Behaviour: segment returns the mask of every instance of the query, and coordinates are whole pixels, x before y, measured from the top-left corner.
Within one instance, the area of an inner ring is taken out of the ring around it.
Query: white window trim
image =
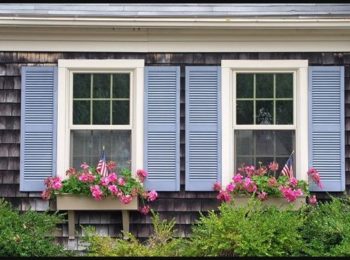
[[[221,99],[223,120],[222,121],[222,185],[226,185],[230,182],[232,177],[235,173],[234,156],[234,121],[233,107],[235,102],[233,98],[235,85],[234,78],[235,72],[246,71],[258,72],[263,71],[277,72],[284,71],[293,71],[295,75],[294,107],[294,125],[280,126],[263,126],[264,129],[295,129],[296,143],[296,178],[307,181],[308,159],[308,69],[308,60],[222,60],[222,86]],[[244,126],[235,126],[235,129],[248,129]],[[255,127],[249,126],[249,130]],[[258,128],[263,129],[260,125]]]
[[[130,111],[130,126],[118,126],[108,125],[95,127],[93,126],[83,126],[84,130],[92,127],[97,130],[128,129],[132,129],[131,144],[131,169],[133,174],[139,169],[143,168],[143,130],[144,126],[143,122],[144,86],[144,59],[111,59],[107,60],[77,59],[72,60],[66,59],[58,60],[58,97],[57,144],[57,160],[56,175],[65,178],[65,171],[72,165],[69,165],[70,153],[70,129],[80,129],[79,125],[72,127],[71,105],[72,101],[72,72],[82,71],[87,72],[131,72]]]

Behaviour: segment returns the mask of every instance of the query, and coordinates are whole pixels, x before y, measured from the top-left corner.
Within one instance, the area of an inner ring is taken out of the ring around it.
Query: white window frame
[[[226,185],[230,182],[232,177],[235,172],[234,157],[234,130],[252,130],[256,129],[263,130],[295,130],[296,170],[296,178],[307,181],[308,159],[308,67],[308,60],[222,60],[222,89],[221,93],[222,107],[221,106],[223,116],[222,125],[222,184]],[[260,73],[260,72],[267,73],[292,72],[294,76],[293,79],[294,88],[293,97],[293,125],[236,125],[235,122],[236,101],[235,97],[236,85],[236,74],[241,72]]]
[[[143,168],[143,153],[144,149],[143,144],[143,122],[144,68],[144,59],[110,59],[106,60],[84,59],[60,59],[58,62],[58,97],[57,144],[57,160],[56,175],[65,178],[65,172],[70,166],[70,158],[71,154],[70,143],[70,136],[71,130],[76,130],[80,129],[89,130],[131,130],[131,169],[133,174],[139,169]],[[73,99],[73,73],[80,73],[78,72],[91,73],[130,73],[130,121],[129,125],[73,125],[72,111]]]

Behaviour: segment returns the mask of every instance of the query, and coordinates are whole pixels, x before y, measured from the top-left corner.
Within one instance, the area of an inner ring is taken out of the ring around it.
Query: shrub
[[[145,243],[141,243],[137,238],[130,233],[124,234],[128,239],[118,238],[113,239],[113,238],[106,236],[99,236],[93,227],[84,228],[85,235],[83,238],[85,242],[88,242],[88,256],[179,256],[182,239],[176,238],[174,229],[175,223],[174,218],[170,221],[160,219],[159,215],[152,211],[152,223],[154,230],[153,234],[149,237]]]
[[[305,245],[305,254],[312,256],[350,256],[350,198],[333,198],[330,202],[321,203],[315,207],[310,207],[305,211],[306,219],[301,232]]]
[[[54,238],[51,234],[55,231],[56,225],[62,221],[61,216],[55,214],[51,215],[47,213],[40,213],[32,211],[28,211],[22,214],[12,208],[9,203],[2,199],[1,198],[0,203],[0,256],[63,256],[72,253],[64,250],[62,246],[54,242]]]
[[[190,256],[280,256],[299,255],[300,250],[303,246],[300,235],[298,231],[301,227],[303,223],[303,217],[298,212],[286,210],[280,210],[275,207],[263,207],[260,201],[255,200],[251,200],[246,207],[233,207],[232,204],[226,203],[222,204],[219,208],[219,215],[212,211],[206,216],[202,216],[194,228],[186,254]]]

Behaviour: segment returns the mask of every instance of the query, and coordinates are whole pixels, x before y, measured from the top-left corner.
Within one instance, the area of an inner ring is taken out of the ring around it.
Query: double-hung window
[[[142,167],[143,149],[142,145],[143,127],[143,113],[142,109],[143,101],[143,60],[59,60],[58,117],[58,157],[57,172],[62,175],[69,166],[79,168],[82,161],[95,166],[99,160],[102,150],[104,149],[108,160],[116,161],[119,168],[131,166],[133,170]]]
[[[226,116],[222,123],[223,139],[223,176],[228,175],[222,179],[224,183],[229,181],[231,176],[243,165],[265,165],[272,161],[278,162],[281,169],[290,155],[294,151],[294,169],[298,178],[306,179],[308,149],[307,134],[307,61],[293,60],[278,61],[274,60],[234,60],[222,62],[223,71],[222,110]],[[230,177],[227,172],[231,173]]]

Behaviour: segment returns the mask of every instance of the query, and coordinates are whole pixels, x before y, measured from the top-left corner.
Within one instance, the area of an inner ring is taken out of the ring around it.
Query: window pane
[[[90,91],[91,85],[91,75],[89,74],[75,74],[77,73],[73,74],[73,98],[90,98],[91,94],[91,89]]]
[[[256,98],[273,98],[273,74],[256,74]]]
[[[113,101],[113,124],[123,124],[121,125],[129,124],[129,101]]]
[[[90,165],[96,167],[100,157],[102,151],[102,147],[105,146],[106,159],[107,161],[112,160],[116,162],[119,168],[129,167],[130,164],[131,154],[131,131],[127,130],[110,131],[84,130],[75,130],[71,132],[72,140],[72,156],[70,165],[76,168],[80,168],[80,164],[83,162],[86,162]]]
[[[238,74],[237,75],[237,98],[253,98],[254,82],[254,74],[250,74],[240,73]]]
[[[293,74],[291,73],[279,73],[277,74],[276,75],[276,97],[279,98],[293,98]]]
[[[253,101],[237,101],[237,124],[252,124],[254,123],[253,118]]]
[[[73,104],[73,124],[90,124],[90,101],[74,101]]]
[[[256,124],[273,124],[273,101],[256,101]]]
[[[260,160],[265,165],[273,161],[277,161],[279,164],[279,169],[280,171],[290,155],[295,148],[295,137],[294,130],[235,130],[235,164],[236,170],[244,163],[246,165],[253,164],[257,166]],[[294,160],[295,162],[295,155]]]
[[[113,77],[113,98],[129,98],[130,92],[129,94],[130,88],[130,75],[128,74],[114,74]]]
[[[293,124],[293,101],[276,101],[276,124]]]
[[[110,101],[93,101],[93,124],[110,124]]]
[[[109,98],[110,96],[110,74],[93,74],[93,98]]]

